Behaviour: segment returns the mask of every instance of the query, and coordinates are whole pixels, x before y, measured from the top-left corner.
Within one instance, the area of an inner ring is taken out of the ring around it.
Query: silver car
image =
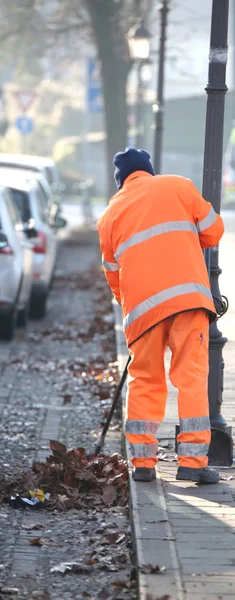
[[[0,339],[8,340],[12,339],[17,321],[17,316],[20,325],[24,325],[27,319],[28,309],[31,295],[33,276],[33,254],[30,242],[26,240],[23,229],[21,217],[8,189],[0,185]]]
[[[33,272],[33,282],[30,306],[30,315],[35,318],[40,318],[44,316],[46,309],[46,302],[55,265],[57,252],[57,243],[56,232],[50,225],[50,207],[48,203],[48,197],[45,192],[39,178],[31,174],[8,169],[4,170],[0,168],[0,182],[9,187],[11,191],[13,199],[19,210],[24,227],[25,234],[29,237],[33,248],[34,259]],[[61,220],[59,220],[59,226],[61,226]]]

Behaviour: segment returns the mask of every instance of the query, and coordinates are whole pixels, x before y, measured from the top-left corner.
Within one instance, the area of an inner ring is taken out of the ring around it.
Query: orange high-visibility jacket
[[[111,200],[103,215],[98,222],[98,227],[103,266],[108,283],[117,301],[121,303],[123,314],[123,324],[128,346],[151,327],[170,316],[180,312],[198,308],[208,309],[212,320],[217,317],[210,289],[210,285],[202,249],[217,245],[224,231],[222,218],[216,214],[210,203],[205,201],[189,179],[172,175],[153,176],[138,170],[127,177],[122,187]]]

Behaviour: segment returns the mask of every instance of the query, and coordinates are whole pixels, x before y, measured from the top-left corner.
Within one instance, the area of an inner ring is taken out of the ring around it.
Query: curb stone
[[[138,579],[138,592],[139,600],[158,600],[165,596],[171,600],[184,600],[184,593],[180,567],[163,489],[160,477],[157,473],[157,480],[147,484],[143,483],[136,484],[132,478],[132,470],[129,466],[130,509],[130,513],[136,556]],[[113,309],[114,315],[118,365],[119,373],[122,374],[128,356],[128,352],[123,331],[121,309],[117,302],[113,299]],[[166,566],[166,570],[160,574],[143,573],[142,568],[150,564],[154,567]],[[124,423],[125,417],[125,406],[126,384],[122,393],[122,417]],[[126,457],[130,462],[130,451],[128,442],[125,437],[123,443]]]

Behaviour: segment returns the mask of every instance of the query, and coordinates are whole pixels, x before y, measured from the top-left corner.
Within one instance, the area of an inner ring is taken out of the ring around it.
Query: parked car
[[[55,190],[59,187],[59,179],[58,174],[55,163],[52,159],[45,157],[26,155],[16,154],[12,154],[0,153],[0,167],[8,167],[28,170],[41,173],[46,179],[51,188]]]
[[[58,228],[58,220],[63,220],[63,225],[59,225],[64,227],[67,223],[65,219],[63,219],[61,212],[60,207],[54,198],[54,194],[52,190],[44,176],[41,172],[34,172],[23,169],[13,168],[10,167],[4,168],[0,166],[0,178],[2,174],[4,177],[8,177],[11,183],[17,176],[17,179],[22,178],[25,180],[37,179],[40,188],[43,196],[48,206],[49,223],[52,228]]]
[[[0,185],[0,340],[9,340],[13,337],[18,316],[18,323],[22,325],[26,324],[31,294],[33,279],[33,254],[30,242],[26,240],[23,228],[20,214],[12,198],[9,190],[4,186]]]
[[[57,249],[57,244],[56,231],[50,227],[50,206],[46,195],[43,190],[39,177],[8,169],[4,170],[0,170],[0,182],[10,188],[13,199],[20,212],[25,233],[30,239],[32,245],[34,257],[33,274],[33,281],[30,306],[30,313],[32,317],[39,318],[45,316],[46,306],[46,302],[53,273],[56,261]],[[65,225],[62,219],[57,219],[54,224],[55,228]]]
[[[54,162],[51,158],[37,156],[0,153],[0,169],[7,168],[15,169],[33,173],[37,176],[42,177],[49,190],[45,193],[50,194],[53,206],[51,211],[54,212],[54,216],[62,217],[62,213],[60,203],[60,194],[62,190],[62,187],[59,181],[58,173]]]

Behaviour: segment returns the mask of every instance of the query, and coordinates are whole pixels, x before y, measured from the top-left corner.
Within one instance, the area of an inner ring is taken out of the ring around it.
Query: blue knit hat
[[[149,153],[143,150],[134,148],[135,147],[129,147],[123,152],[119,152],[114,156],[114,160],[113,162],[116,168],[115,171],[114,176],[118,190],[121,188],[126,178],[131,174],[136,171],[144,171],[154,176],[154,171],[152,165],[150,161],[150,157]]]

